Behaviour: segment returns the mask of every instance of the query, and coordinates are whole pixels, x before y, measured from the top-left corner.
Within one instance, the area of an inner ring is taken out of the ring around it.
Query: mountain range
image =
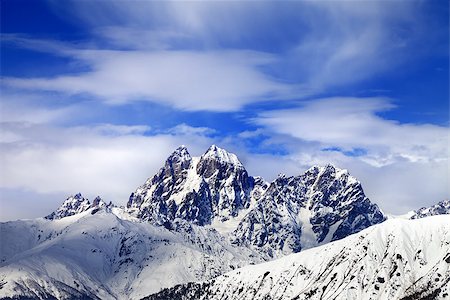
[[[332,165],[314,166],[298,176],[279,175],[272,183],[249,175],[237,156],[213,145],[201,157],[191,157],[186,147],[180,146],[169,156],[160,170],[132,193],[125,208],[107,204],[99,196],[91,202],[80,194],[71,196],[55,211],[43,218],[0,223],[0,298],[44,299],[139,299],[153,294],[150,299],[192,298],[213,299],[259,299],[303,298],[309,296],[316,298],[348,295],[350,300],[363,296],[404,297],[432,294],[423,292],[425,286],[436,295],[443,296],[448,289],[449,273],[448,218],[428,216],[450,213],[448,199],[430,208],[423,208],[410,214],[411,219],[423,218],[436,220],[427,231],[420,229],[422,220],[386,220],[387,216],[365,196],[361,183],[347,172]],[[415,244],[431,233],[430,243]],[[400,271],[389,277],[385,273],[395,267]],[[418,260],[426,263],[412,263],[418,250]],[[408,280],[393,280],[410,276]]]
[[[280,176],[272,182],[267,182],[260,177],[249,176],[243,165],[235,155],[213,145],[201,157],[191,157],[185,146],[180,147],[173,152],[158,173],[149,179],[131,195],[126,209],[131,215],[156,225],[162,225],[169,229],[173,220],[182,219],[196,225],[210,227],[227,237],[234,244],[251,248],[271,258],[300,251],[330,241],[339,239],[385,220],[384,214],[364,194],[361,184],[345,170],[341,170],[331,165],[320,167],[312,167],[303,174],[295,177]]]

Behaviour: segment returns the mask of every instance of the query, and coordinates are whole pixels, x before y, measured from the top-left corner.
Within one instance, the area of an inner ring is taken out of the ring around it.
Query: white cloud
[[[88,94],[109,104],[128,103],[142,100],[166,104],[181,110],[204,110],[223,111],[238,110],[248,104],[267,100],[303,97],[306,90],[318,93],[330,91],[330,87],[350,85],[399,66],[413,57],[416,62],[420,57],[419,49],[433,48],[433,38],[423,37],[438,31],[424,30],[425,23],[418,1],[365,1],[360,3],[340,1],[242,3],[238,2],[124,2],[82,1],[64,2],[54,1],[55,10],[71,16],[93,31],[93,39],[72,44],[2,35],[2,39],[20,47],[66,57],[83,66],[83,72],[47,77],[23,78],[2,78],[2,82],[21,90],[58,91],[64,101],[67,95]],[[9,100],[2,94],[0,147],[2,212],[13,211],[33,197],[41,200],[51,198],[47,207],[56,207],[62,199],[58,197],[80,191],[91,197],[99,194],[122,205],[131,192],[149,176],[153,175],[170,152],[180,144],[187,144],[194,155],[200,154],[213,142],[238,153],[252,175],[261,175],[270,180],[279,172],[295,175],[313,165],[331,162],[348,169],[362,181],[368,195],[388,211],[399,212],[430,204],[449,196],[448,185],[448,128],[429,124],[404,124],[382,118],[377,114],[394,107],[388,99],[380,98],[363,99],[351,98],[316,99],[296,108],[263,113],[255,120],[262,128],[212,141],[216,133],[212,129],[181,124],[165,132],[154,132],[148,126],[123,126],[104,124],[92,126],[62,127],[60,123],[67,126],[76,118],[77,107],[55,106],[41,100],[17,101],[11,96]],[[281,145],[288,149],[289,155],[250,154],[245,140],[268,138],[261,146]],[[368,152],[360,157],[350,157],[335,151],[320,151],[330,147],[338,147],[345,151],[362,148]],[[276,54],[242,49],[259,49],[270,40]],[[25,206],[32,217],[35,205]],[[19,202],[3,201],[6,197]]]
[[[129,51],[75,50],[74,58],[78,59],[90,66],[91,71],[75,75],[64,75],[53,78],[5,78],[3,82],[15,88],[64,92],[70,94],[81,94],[86,93],[96,96],[109,103],[116,104],[139,100],[157,102],[171,105],[176,108],[186,110],[208,110],[221,111],[236,110],[249,103],[271,99],[275,97],[283,97],[293,92],[289,86],[277,82],[260,71],[259,67],[271,62],[275,57],[264,53],[249,51],[223,51],[211,52],[189,51]]]
[[[448,155],[448,139],[449,129],[441,126],[426,124],[402,124],[398,122],[384,119],[376,114],[394,107],[387,99],[379,98],[330,98],[326,99],[317,99],[306,102],[303,106],[293,109],[268,111],[263,113],[254,121],[258,124],[265,126],[278,133],[289,135],[302,140],[319,143],[322,148],[337,147],[350,152],[353,148],[364,148],[368,153],[361,158],[369,163],[381,166],[401,160],[412,161],[435,161],[446,160]]]
[[[63,199],[54,197],[81,192],[91,198],[98,195],[117,204],[125,204],[131,192],[149,177],[154,175],[163,164],[168,155],[181,144],[187,145],[194,155],[199,155],[212,143],[210,139],[196,132],[195,128],[187,130],[187,124],[183,133],[172,134],[142,135],[149,130],[144,126],[120,126],[105,124],[89,127],[82,126],[65,128],[17,122],[15,123],[2,123],[1,137],[9,134],[15,136],[14,141],[5,141],[0,144],[1,185],[2,215],[10,218],[23,203],[34,202],[30,209],[15,217],[38,216],[32,213],[40,200],[48,198],[42,202],[47,209],[51,204],[55,209]],[[27,199],[23,197],[34,197],[37,199]],[[14,202],[7,200],[13,198]]]
[[[295,165],[299,173],[314,164],[334,163],[339,167],[347,169],[361,181],[369,198],[377,203],[387,212],[399,214],[420,207],[433,204],[439,201],[450,197],[449,182],[450,161],[448,157],[449,145],[449,128],[430,124],[405,124],[381,118],[377,113],[394,108],[389,99],[377,98],[333,98],[312,100],[295,109],[264,112],[254,122],[265,127],[266,135],[271,137],[268,142],[284,145],[290,151],[285,159],[279,161],[279,168],[284,164]],[[356,156],[343,153],[356,148],[366,150]],[[322,151],[327,148],[336,150]]]
[[[126,103],[137,100],[152,101],[167,104],[179,109],[224,111],[237,110],[248,104],[266,100],[300,98],[313,93],[321,93],[338,85],[353,84],[397,67],[411,58],[408,49],[417,48],[418,43],[433,45],[426,38],[423,22],[420,6],[413,2],[373,1],[359,3],[338,1],[267,3],[175,2],[102,2],[71,1],[63,3],[51,2],[55,10],[67,17],[71,16],[92,29],[93,39],[81,43],[67,44],[42,40],[32,40],[11,35],[5,37],[20,46],[70,57],[90,70],[76,74],[63,74],[50,78],[5,78],[4,82],[20,88],[57,91],[73,94],[85,93],[98,97],[108,103]],[[272,44],[284,46],[270,54],[260,50],[262,30]],[[421,57],[416,50],[414,59]]]
[[[216,130],[206,127],[194,127],[190,126],[185,123],[181,123],[181,124],[167,130],[168,133],[176,135],[193,135],[208,136],[213,134],[216,133]]]
[[[29,122],[38,124],[61,121],[68,118],[73,114],[77,113],[78,109],[75,105],[68,105],[56,107],[50,107],[42,103],[46,96],[44,95],[31,94],[22,92],[8,92],[3,90],[1,94],[0,111],[0,120],[3,122]]]

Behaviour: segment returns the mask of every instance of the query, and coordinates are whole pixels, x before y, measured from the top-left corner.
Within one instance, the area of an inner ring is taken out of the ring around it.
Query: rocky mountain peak
[[[327,164],[323,166],[316,165],[308,169],[302,176],[309,179],[311,184],[313,183],[317,186],[321,186],[333,183],[334,182],[338,182],[342,185],[361,184],[355,177],[351,176],[349,172],[345,169],[341,169],[331,164]]]
[[[65,217],[74,215],[85,211],[89,209],[91,205],[88,199],[83,197],[80,193],[68,197],[58,209],[44,218],[53,220],[56,219],[60,219]]]
[[[264,250],[268,255],[273,257],[290,253],[313,247],[326,242],[339,239],[385,220],[385,217],[376,204],[371,203],[364,193],[360,183],[347,172],[329,164],[324,166],[315,166],[309,169],[302,174],[294,177],[280,176],[266,189],[255,206],[242,220],[234,232],[234,242]]]
[[[231,216],[236,216],[241,208],[248,206],[251,190],[253,186],[253,178],[249,177],[245,169],[235,154],[230,153],[213,144],[201,157],[191,157],[185,146],[179,147],[171,154],[157,174],[140,187],[131,195],[127,206],[129,210],[140,218],[163,224],[170,220],[180,218],[195,222],[202,225],[210,223],[214,218],[227,219]]]
[[[435,215],[450,214],[450,199],[446,199],[446,200],[441,201],[436,204],[429,207],[423,207],[419,209],[414,211],[410,219],[418,219],[426,217]]]
[[[174,172],[178,172],[188,168],[192,160],[192,158],[186,146],[182,145],[181,145],[168,157],[165,164],[166,168],[170,170],[173,169]]]
[[[51,220],[55,220],[74,215],[84,212],[92,208],[92,215],[102,209],[109,209],[114,206],[111,201],[108,205],[99,195],[94,199],[92,203],[87,199],[83,197],[81,193],[76,194],[68,197],[57,210],[53,212],[44,218]]]
[[[305,174],[318,175],[324,175],[328,176],[339,177],[343,175],[349,175],[348,171],[345,169],[341,169],[332,164],[328,163],[324,165],[315,165],[311,167],[305,171]]]
[[[100,196],[97,196],[93,201],[91,205],[92,208],[103,208],[108,206],[108,204],[106,204]],[[111,202],[110,205],[112,204]]]
[[[215,145],[213,145],[209,147],[209,149],[201,156],[200,160],[213,160],[218,162],[222,164],[230,165],[236,168],[244,168],[244,167],[236,155],[225,150]]]
[[[191,156],[186,146],[184,145],[182,145],[180,146],[174,150],[174,152],[168,157],[171,158],[177,158],[182,161],[187,160],[191,160]]]

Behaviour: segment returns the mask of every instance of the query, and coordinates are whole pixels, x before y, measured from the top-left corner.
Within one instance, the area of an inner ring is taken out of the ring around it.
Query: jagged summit
[[[79,192],[75,195],[69,196],[58,209],[44,218],[53,220],[54,219],[60,219],[65,217],[74,215],[80,213],[89,209],[91,205],[88,199],[84,198]]]
[[[329,164],[324,166],[314,166],[298,176],[287,176],[283,174],[274,180],[264,192],[252,210],[246,214],[234,232],[234,243],[260,249],[264,249],[270,256],[274,257],[300,251],[309,248],[331,241],[340,239],[375,224],[383,222],[386,218],[379,208],[366,197],[360,183],[346,171]]]
[[[97,196],[93,201],[90,208],[102,209],[103,208],[110,208],[114,207],[114,204],[110,201],[108,204],[105,202],[103,200],[100,196]]]
[[[418,219],[430,216],[437,215],[450,214],[450,199],[446,199],[446,200],[441,201],[436,204],[429,207],[423,207],[419,209],[414,211],[410,219]]]
[[[62,218],[75,215],[83,212],[88,210],[92,208],[99,209],[113,206],[112,203],[108,204],[105,203],[99,195],[93,200],[92,205],[88,199],[83,197],[81,193],[76,194],[68,197],[58,209],[44,218],[51,220],[61,219]]]
[[[177,218],[181,218],[201,225],[210,224],[215,217],[224,220],[237,215],[238,211],[248,205],[250,198],[250,192],[253,186],[253,178],[249,177],[246,170],[235,155],[213,144],[201,157],[191,157],[185,146],[180,146],[171,154],[157,174],[149,179],[131,195],[127,207],[131,213],[142,219],[151,221],[160,224],[164,224]]]
[[[185,145],[181,145],[169,156],[168,160],[171,159],[177,159],[177,160],[182,162],[186,161],[190,161],[192,159],[190,154],[186,146]]]
[[[210,159],[219,161],[220,163],[232,165],[239,168],[244,168],[244,167],[236,155],[225,150],[213,144],[213,145],[209,147],[207,151],[202,155],[200,159],[202,160],[206,160]]]
[[[337,176],[346,175],[350,175],[347,169],[342,169],[330,163],[328,163],[324,165],[314,165],[305,171],[305,173],[319,173],[336,174]]]
[[[104,202],[100,196],[97,196],[93,201],[92,206],[98,207],[99,206],[106,206],[106,203]]]
[[[224,164],[229,164],[234,166],[243,168],[242,164],[234,153],[228,152],[228,151],[213,144],[207,150],[204,154],[199,157],[200,160],[214,160]],[[173,153],[168,157],[167,161],[190,162],[192,159],[187,147],[185,145],[181,145],[175,149]]]
[[[300,175],[292,176],[281,175],[272,182],[267,182],[260,177],[249,176],[246,170],[235,154],[213,145],[200,157],[191,157],[185,145],[177,148],[167,159],[158,172],[132,193],[127,204],[126,212],[135,218],[168,228],[174,228],[172,223],[179,219],[201,226],[209,225],[228,237],[234,244],[252,249],[270,257],[277,257],[345,237],[386,219],[381,210],[365,196],[361,183],[351,176],[348,171],[329,164],[322,166],[313,166]],[[107,206],[100,197],[96,198],[91,205],[88,200],[78,194],[67,199],[59,209],[46,218],[55,219],[76,214],[95,207],[92,214]]]
[[[322,178],[320,179],[327,180],[332,178],[335,179],[340,179],[344,180],[350,184],[361,184],[355,177],[351,176],[347,169],[342,169],[330,163],[325,164],[327,165],[315,165],[310,168],[303,173],[306,175],[313,176],[317,178]]]
[[[157,173],[131,194],[126,209],[127,213],[141,220],[172,229],[174,220],[180,219],[202,226],[211,225],[223,234],[227,235],[234,244],[247,247],[261,252],[270,257],[277,257],[345,237],[386,219],[382,211],[365,196],[360,182],[350,175],[348,171],[329,164],[322,166],[314,166],[297,176],[280,175],[271,183],[265,181],[260,177],[249,176],[243,165],[235,155],[215,145],[210,146],[206,152],[199,157],[192,157],[186,147],[182,145],[171,154]],[[70,198],[54,213],[46,217],[50,219],[60,218],[82,212],[95,206],[94,213],[107,205],[97,197],[92,205],[79,194]]]
[[[385,217],[376,204],[371,203],[365,195],[360,183],[346,171],[329,164],[322,166],[314,166],[298,176],[280,176],[271,183],[266,182],[262,178],[249,176],[246,169],[235,155],[213,144],[201,157],[191,157],[186,147],[182,146],[176,149],[156,175],[149,179],[131,195],[127,206],[128,212],[140,219],[154,223],[167,226],[176,219],[180,218],[198,225],[211,225],[224,234],[228,234],[235,244],[261,250],[269,256],[274,257],[294,252],[333,240],[339,239],[385,220]]]

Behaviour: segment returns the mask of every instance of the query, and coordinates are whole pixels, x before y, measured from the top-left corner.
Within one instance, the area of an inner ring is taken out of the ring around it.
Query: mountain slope
[[[446,216],[436,216],[418,220],[392,219],[341,240],[262,264],[244,267],[203,283],[192,283],[169,288],[145,299],[425,299],[444,298],[450,296],[450,219]]]
[[[85,298],[100,299],[136,299],[165,287],[190,281],[203,280],[214,277],[241,266],[260,261],[250,250],[230,245],[227,241],[213,230],[193,225],[181,220],[176,220],[172,223],[173,231],[134,220],[119,208],[101,209],[92,208],[79,214],[52,221],[44,219],[0,223],[1,239],[9,243],[1,243],[0,298],[17,296],[45,299],[54,297],[60,299]]]

